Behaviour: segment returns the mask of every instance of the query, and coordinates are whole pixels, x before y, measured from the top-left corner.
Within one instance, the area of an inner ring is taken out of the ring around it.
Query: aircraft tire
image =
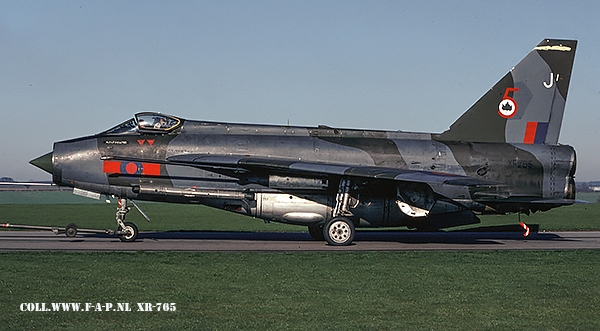
[[[346,246],[351,244],[354,238],[355,234],[355,229],[354,225],[351,220],[345,217],[335,217],[326,223],[323,229],[323,234],[325,239],[329,245],[338,246]]]
[[[316,241],[325,241],[325,239],[323,231],[323,225],[309,225],[308,227],[308,231],[311,237]]]
[[[125,228],[123,228],[119,227],[119,231],[126,231],[130,233],[128,234],[124,234],[118,235],[119,239],[124,242],[132,242],[136,240],[138,236],[139,232],[137,227],[134,223],[130,222],[124,222]]]

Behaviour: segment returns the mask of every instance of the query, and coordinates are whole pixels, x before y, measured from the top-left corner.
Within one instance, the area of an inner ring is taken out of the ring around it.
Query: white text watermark
[[[21,303],[19,307],[21,312],[111,312],[129,312],[133,311],[138,312],[172,312],[176,311],[176,303],[151,303],[147,302],[143,303],[135,303],[135,304],[119,302],[120,303],[76,303],[72,302],[70,303]]]

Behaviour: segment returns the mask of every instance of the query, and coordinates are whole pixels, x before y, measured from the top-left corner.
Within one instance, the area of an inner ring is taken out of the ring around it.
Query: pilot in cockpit
[[[167,123],[165,118],[163,117],[156,117],[154,123],[154,128],[157,129],[165,128],[167,127]]]

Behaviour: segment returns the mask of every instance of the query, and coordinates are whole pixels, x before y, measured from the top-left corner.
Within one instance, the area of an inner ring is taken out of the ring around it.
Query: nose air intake
[[[43,155],[37,158],[30,161],[29,163],[51,174],[53,174],[53,152],[49,152],[49,153]]]

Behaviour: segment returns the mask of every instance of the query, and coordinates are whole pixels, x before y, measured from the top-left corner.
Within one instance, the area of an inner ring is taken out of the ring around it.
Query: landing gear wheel
[[[119,227],[118,231],[128,232],[125,234],[119,234],[118,236],[121,241],[126,242],[132,242],[136,240],[138,236],[139,232],[138,229],[134,223],[130,222],[124,222],[124,228],[120,227]]]
[[[324,241],[325,239],[323,231],[323,225],[312,225],[308,226],[308,231],[310,235],[314,240],[319,241]]]
[[[77,233],[77,226],[75,223],[71,223],[67,225],[65,229],[65,235],[70,238],[75,237]]]
[[[324,227],[323,232],[324,237],[328,244],[335,246],[345,246],[350,245],[354,238],[355,232],[355,228],[353,223],[348,218],[344,217],[335,217],[327,222]]]

